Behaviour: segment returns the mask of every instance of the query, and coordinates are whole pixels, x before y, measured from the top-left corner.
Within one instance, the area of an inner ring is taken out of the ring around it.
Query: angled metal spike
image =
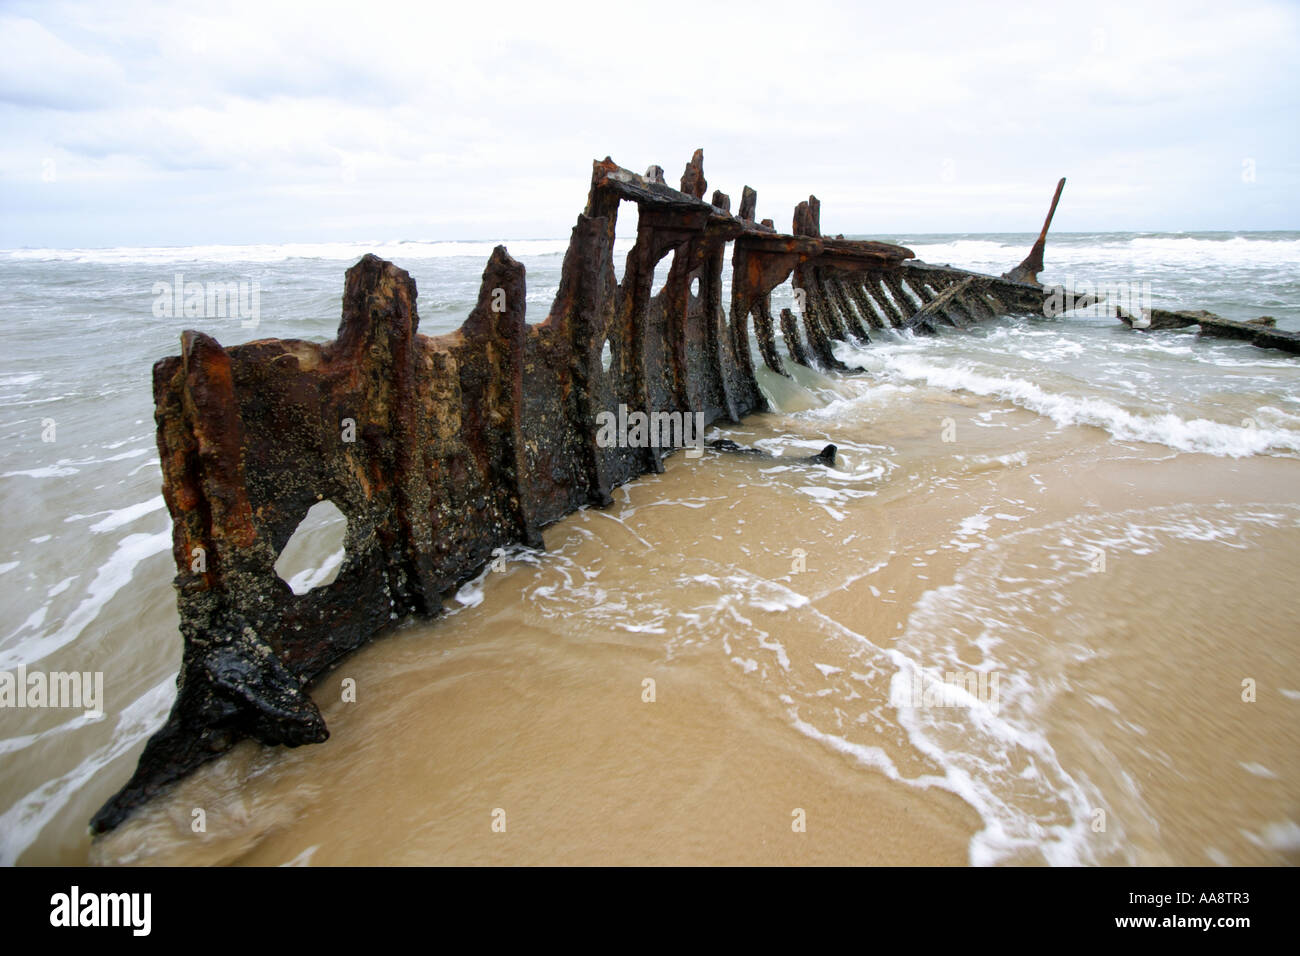
[[[1047,234],[1059,201],[1066,180],[1063,176],[1058,183],[1048,212],[1038,238],[1021,264],[1002,276],[1011,281],[1039,285],[1038,275],[1044,268],[1043,259]]]

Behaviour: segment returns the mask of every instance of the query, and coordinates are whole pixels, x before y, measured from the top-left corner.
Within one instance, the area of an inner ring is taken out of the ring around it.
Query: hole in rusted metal
[[[663,289],[666,283],[677,254],[675,250],[671,255],[667,255],[656,263],[651,293],[652,297],[658,296]]]
[[[615,228],[615,240],[612,252],[615,282],[621,286],[625,275],[628,257],[638,235],[639,221],[639,205],[629,200],[624,200],[619,203]]]
[[[310,508],[276,560],[274,570],[296,595],[303,595],[318,587],[328,586],[336,579],[344,559],[347,519],[332,501],[326,500],[317,503]]]

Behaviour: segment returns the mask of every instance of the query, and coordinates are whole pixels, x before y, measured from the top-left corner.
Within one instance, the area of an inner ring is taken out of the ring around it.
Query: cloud
[[[355,238],[312,232],[343,228],[450,238],[540,229],[563,236],[582,204],[591,159],[608,155],[638,170],[659,162],[674,177],[695,146],[705,146],[709,184],[737,196],[746,182],[760,192],[760,213],[786,225],[793,203],[816,191],[826,222],[845,232],[1033,230],[1057,177],[1071,177],[1056,228],[1295,228],[1300,180],[1296,135],[1298,11],[1285,3],[1155,3],[979,4],[940,0],[914,5],[804,2],[692,6],[684,17],[653,7],[496,3],[492,5],[244,3],[199,10],[144,0],[108,5],[56,2],[12,3],[0,26],[0,200],[7,212],[0,236],[3,245],[236,241]],[[1246,159],[1254,162],[1255,180],[1240,175]],[[83,215],[66,214],[73,194]]]
[[[71,45],[32,18],[0,16],[0,102],[26,107],[59,110],[85,110],[111,105],[123,86],[124,70],[108,56],[89,54]]]

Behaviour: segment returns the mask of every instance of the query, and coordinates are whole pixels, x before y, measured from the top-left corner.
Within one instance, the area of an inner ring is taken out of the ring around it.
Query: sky
[[[1300,230],[1300,2],[970,2],[594,4],[230,2],[184,5],[127,0],[112,2],[0,2],[0,248],[61,248],[337,241],[554,238],[567,236],[584,204],[593,160],[607,156],[637,172],[659,163],[674,186],[695,147],[704,148],[706,179],[738,203],[743,184],[758,190],[758,215],[789,231],[794,204],[813,193],[822,201],[822,232],[883,236],[929,232],[1037,232],[1058,177],[1069,177],[1053,230]]]

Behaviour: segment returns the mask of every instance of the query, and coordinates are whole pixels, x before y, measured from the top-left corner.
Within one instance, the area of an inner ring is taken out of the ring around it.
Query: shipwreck
[[[1047,231],[1065,181],[1059,183],[1041,233],[1023,262],[1000,278],[921,262],[902,245],[822,236],[817,198],[798,203],[788,235],[756,216],[757,193],[746,185],[736,213],[722,191],[707,196],[702,151],[696,151],[674,190],[656,165],[640,176],[607,159],[595,163],[586,207],[573,228],[556,299],[542,322],[526,321],[524,267],[498,245],[486,263],[476,305],[458,331],[434,338],[419,334],[416,283],[401,268],[368,254],[346,273],[341,322],[332,343],[266,339],[226,348],[201,331],[183,333],[180,354],[156,362],[153,383],[164,498],[171,516],[183,655],[177,698],[164,726],[149,739],[132,777],[92,818],[94,832],[110,830],[163,788],[245,739],[289,747],[324,741],[329,733],[308,689],[332,666],[406,615],[438,615],[444,600],[508,546],[543,547],[542,529],[580,508],[610,504],[612,489],[647,472],[660,472],[673,448],[607,446],[596,440],[596,416],[620,407],[697,416],[704,424],[735,423],[768,407],[755,375],[750,326],[763,364],[788,376],[787,363],[842,370],[833,342],[866,342],[884,328],[933,332],[1017,312],[1042,315],[1046,290],[1038,283]],[[312,505],[328,500],[347,517],[344,560],[334,581],[299,596],[274,571],[277,558]],[[613,254],[617,216],[624,201],[638,207],[637,237],[618,281]],[[792,279],[798,309],[772,314],[772,292]],[[652,296],[655,266],[672,253],[666,285]],[[723,269],[731,245],[730,297],[723,302]],[[809,462],[834,463],[834,445]]]

